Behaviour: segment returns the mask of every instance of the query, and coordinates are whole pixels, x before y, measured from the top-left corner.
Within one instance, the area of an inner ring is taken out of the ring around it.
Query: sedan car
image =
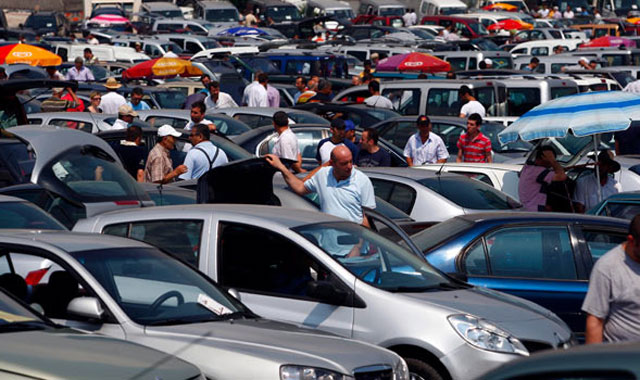
[[[134,212],[114,213],[84,220],[75,227],[79,231],[95,232],[143,240],[173,252],[226,287],[237,289],[245,302],[258,313],[268,317],[322,330],[380,345],[404,356],[415,379],[469,379],[503,363],[542,348],[560,348],[570,344],[570,333],[565,324],[550,312],[527,301],[475,288],[447,277],[420,257],[367,228],[324,213],[278,208],[272,206],[219,204],[213,205],[170,206]]]
[[[5,273],[0,276],[0,335],[3,343],[0,347],[0,372],[5,379],[89,379],[149,379],[203,380],[203,376],[196,366],[162,352],[133,343],[98,335],[86,334],[67,328],[61,328],[23,304],[4,287],[17,291],[7,284],[15,279],[22,280],[23,290],[28,289],[23,279],[12,273]]]
[[[640,192],[626,192],[615,194],[602,201],[586,213],[593,215],[607,216],[631,220],[637,215],[640,214]]]
[[[454,216],[489,211],[515,211],[521,208],[521,204],[504,193],[482,182],[460,175],[451,173],[435,172],[413,168],[359,168],[371,179],[376,195],[408,214],[417,221],[443,221]]]
[[[316,378],[341,378],[348,377],[409,379],[406,364],[399,356],[389,351],[364,343],[260,318],[208,278],[182,261],[144,243],[118,237],[55,231],[56,233],[13,230],[9,233],[0,233],[0,258],[15,264],[1,267],[0,272],[30,280],[27,302],[39,305],[44,311],[44,315],[63,325],[141,344],[178,357],[198,366],[209,379],[283,379],[300,378],[300,373]],[[196,233],[198,222],[194,221],[171,226],[182,237]],[[41,263],[47,260],[51,263],[43,270]],[[48,277],[41,275],[46,270]]]
[[[211,110],[208,113],[220,113],[225,114],[246,124],[251,128],[256,128],[262,126],[273,126],[273,114],[278,111],[285,111],[289,117],[289,124],[301,123],[314,124],[324,124],[329,125],[329,121],[310,112],[291,108],[248,107],[240,107],[236,108],[223,108]]]
[[[473,284],[509,293],[535,302],[553,311],[569,325],[575,333],[585,332],[585,315],[580,309],[588,287],[589,275],[595,261],[605,253],[626,240],[629,222],[621,219],[557,213],[485,213],[459,216],[434,226],[412,236],[413,240],[429,262],[443,271],[466,279]]]
[[[27,115],[30,124],[41,125],[49,125],[66,128],[75,129],[90,133],[98,133],[99,131],[108,130],[112,128],[111,124],[104,120],[113,115],[102,114],[98,114],[87,112],[39,112],[37,113],[31,113]]]
[[[64,230],[67,229],[50,215],[43,211],[35,205],[20,198],[3,195],[0,195],[0,229],[6,229],[27,228],[47,230]]]
[[[153,110],[137,111],[140,119],[148,123],[152,126],[158,128],[163,125],[167,124],[177,129],[182,129],[191,121],[190,110],[164,109],[155,109]],[[241,121],[226,115],[217,113],[208,112],[205,116],[206,119],[214,123],[218,132],[226,136],[238,135],[251,130],[251,128]]]
[[[390,109],[370,107],[364,104],[350,104],[328,103],[303,103],[295,106],[295,109],[303,110],[311,112],[321,116],[326,119],[330,120],[336,115],[342,115],[341,117],[346,120],[351,120],[354,124],[356,128],[363,128],[370,127],[382,121],[401,116],[396,112]]]

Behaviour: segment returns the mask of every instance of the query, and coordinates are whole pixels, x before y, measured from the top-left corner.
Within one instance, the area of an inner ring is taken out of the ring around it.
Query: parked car
[[[178,357],[198,366],[207,378],[278,379],[292,377],[301,371],[327,377],[358,376],[381,378],[383,374],[404,380],[409,378],[406,364],[398,355],[372,345],[260,318],[208,278],[184,262],[142,242],[110,236],[64,232],[34,234],[30,231],[18,232],[0,234],[0,251],[17,264],[9,271],[24,278],[34,271],[47,272],[35,286],[41,290],[34,293],[29,302],[41,304],[45,315],[61,324],[141,344]],[[196,233],[197,221],[173,226],[183,238]],[[49,260],[48,267],[42,268],[43,260]]]
[[[35,205],[20,198],[3,195],[0,195],[0,229],[28,229],[53,230],[64,230],[67,229],[50,215],[43,211]]]
[[[585,331],[586,316],[581,307],[588,288],[589,275],[595,261],[605,253],[626,240],[629,222],[621,219],[557,213],[482,213],[459,216],[413,235],[412,239],[430,263],[445,272],[467,280],[471,283],[525,298],[553,311],[569,325],[574,332],[581,334]]]
[[[222,108],[209,111],[212,113],[225,114],[244,123],[252,129],[263,126],[273,126],[273,114],[278,111],[286,112],[289,118],[289,124],[301,123],[310,124],[321,124],[330,125],[329,121],[308,111],[295,108],[281,108],[259,107],[240,107],[236,108]]]
[[[332,116],[341,114],[343,119],[352,121],[356,128],[364,128],[369,127],[381,121],[400,116],[398,113],[392,110],[383,108],[376,108],[363,104],[349,104],[327,103],[306,103],[297,105],[296,104],[295,109],[308,111],[323,117],[326,120],[330,120]]]
[[[191,121],[190,110],[162,109],[138,111],[140,119],[150,124],[150,126],[158,128],[163,125],[167,124],[172,126],[177,129],[182,129]],[[251,130],[251,128],[241,121],[221,113],[208,113],[204,115],[206,119],[214,123],[218,132],[226,136],[232,136],[241,134]]]
[[[71,31],[71,27],[70,23],[62,12],[51,12],[40,11],[29,14],[23,25],[24,27],[32,30],[37,35],[50,35],[65,36],[69,35]]]
[[[631,220],[637,215],[640,214],[640,192],[635,191],[633,192],[624,192],[613,195],[603,200],[591,209],[586,212],[589,214],[594,215],[607,216]]]
[[[0,278],[0,334],[3,343],[0,347],[0,370],[5,378],[18,379],[39,379],[90,378],[94,379],[125,378],[153,379],[166,378],[185,380],[201,379],[203,375],[196,366],[162,352],[133,343],[98,335],[87,334],[71,329],[61,328],[39,314],[24,304],[15,293],[22,293],[26,296],[27,285],[21,277],[16,282],[17,276],[10,267],[2,267]],[[3,252],[3,258],[9,256]]]
[[[112,125],[104,121],[111,115],[100,114],[96,114],[88,112],[45,112],[43,113],[32,113],[28,114],[29,124],[44,125],[48,125],[79,130],[90,133],[96,133],[100,131],[112,129]],[[90,103],[87,98],[84,106],[88,107]],[[41,99],[45,99],[50,96],[44,94]]]

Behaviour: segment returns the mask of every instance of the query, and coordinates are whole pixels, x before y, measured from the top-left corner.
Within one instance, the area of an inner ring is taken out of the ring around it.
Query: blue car
[[[604,216],[608,216],[630,220],[636,215],[640,214],[640,194],[639,190],[634,192],[625,192],[612,195],[598,204],[588,211],[588,214]]]
[[[454,277],[467,280],[471,284],[501,291],[530,300],[554,312],[567,323],[572,330],[579,335],[584,333],[586,316],[580,309],[587,291],[589,275],[595,261],[606,252],[626,240],[629,221],[621,219],[584,215],[552,213],[500,213],[471,214],[455,217],[413,235],[412,239],[431,264]]]

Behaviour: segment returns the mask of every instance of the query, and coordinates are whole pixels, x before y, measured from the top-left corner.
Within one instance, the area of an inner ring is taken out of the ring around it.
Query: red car
[[[461,36],[470,39],[488,36],[490,34],[483,25],[474,19],[468,18],[445,16],[424,16],[421,21],[421,25],[436,25],[445,27],[445,28],[452,24],[454,25],[454,31],[459,32]]]
[[[355,25],[361,25],[366,24],[382,26],[399,27],[404,27],[404,22],[400,16],[388,16],[366,15],[359,15],[351,21]]]

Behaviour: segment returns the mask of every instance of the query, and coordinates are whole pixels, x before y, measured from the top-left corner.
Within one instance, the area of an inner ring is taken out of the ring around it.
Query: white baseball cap
[[[493,63],[493,61],[491,59],[487,58],[485,58],[484,61],[485,64],[488,65],[492,65]]]
[[[176,137],[180,137],[181,133],[175,130],[172,126],[168,125],[164,124],[166,125],[163,125],[159,128],[157,133],[159,137],[163,137],[171,135],[172,136]]]

